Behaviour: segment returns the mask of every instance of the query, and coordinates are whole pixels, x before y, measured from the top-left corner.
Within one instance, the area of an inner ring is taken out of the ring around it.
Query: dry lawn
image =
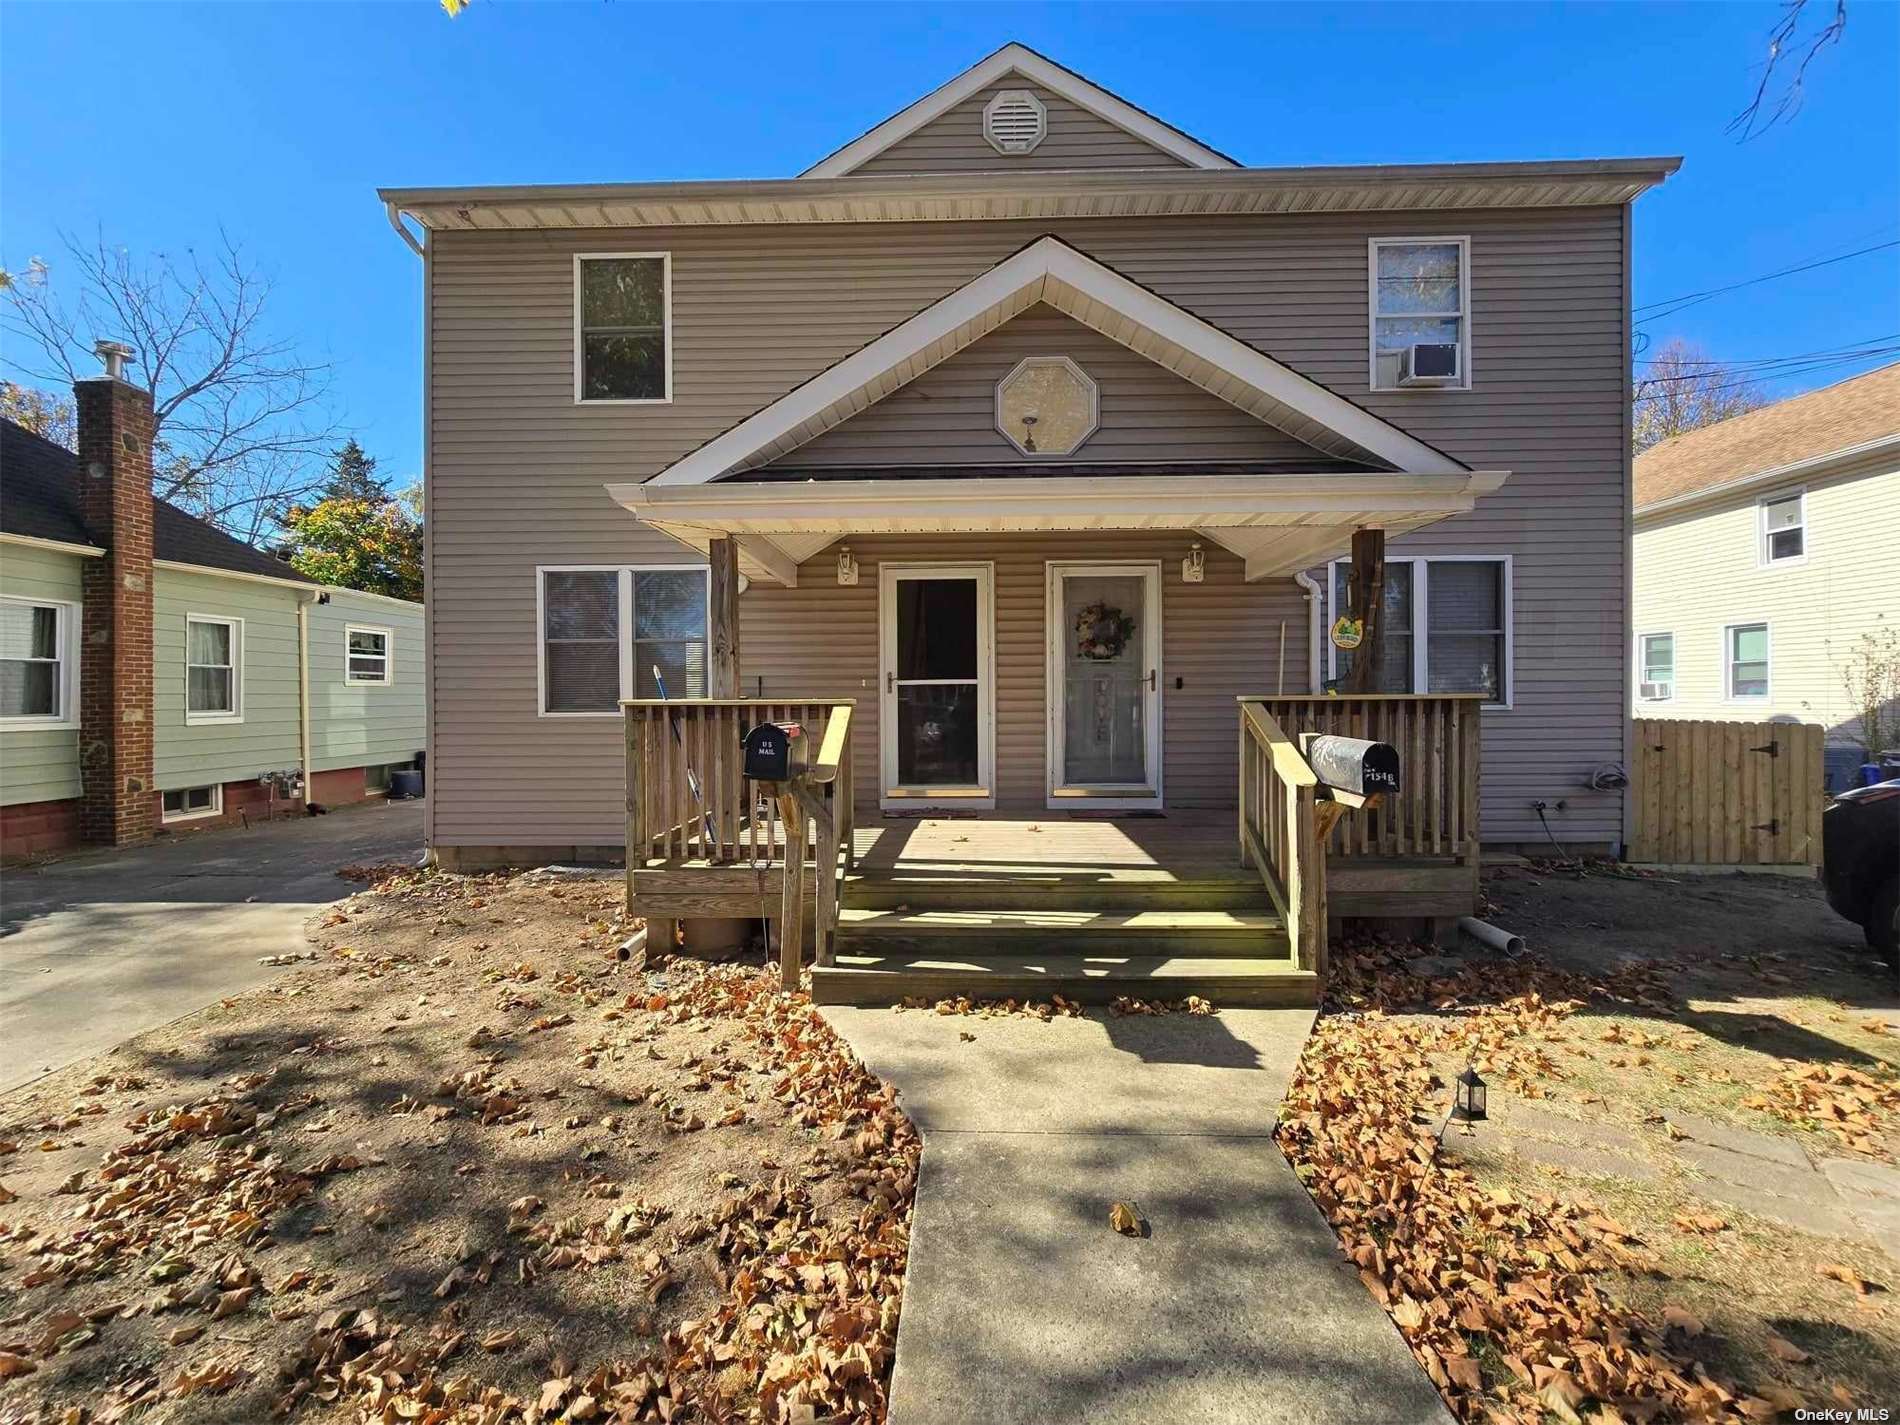
[[[1284,1112],[1280,1139],[1357,1264],[1461,1419],[1523,1421],[1792,1420],[1799,1408],[1900,1407],[1900,1267],[1861,1234],[1814,1236],[1712,1200],[1710,1186],[1669,1151],[1682,1134],[1670,1115],[1691,1114],[1799,1142],[1810,1154],[1892,1161],[1900,1145],[1900,996],[1885,968],[1861,952],[1858,932],[1831,917],[1812,884],[1735,878],[1687,880],[1543,868],[1489,877],[1492,919],[1528,935],[1534,954],[1521,962],[1471,958],[1418,974],[1418,948],[1364,943],[1340,958],[1328,1003]],[[1506,1113],[1515,1099],[1552,1118],[1630,1135],[1657,1180],[1640,1182],[1605,1154],[1601,1172],[1538,1162],[1530,1153],[1479,1151],[1453,1129],[1436,1155],[1431,1146],[1449,1105],[1451,1075],[1475,1063]]]
[[[407,874],[353,897],[314,928],[314,963],[0,1102],[0,1421],[525,1420],[791,1419],[803,1414],[880,1420],[902,1287],[918,1146],[915,1131],[800,996],[781,995],[759,967],[622,963],[616,881],[542,874],[474,878]]]

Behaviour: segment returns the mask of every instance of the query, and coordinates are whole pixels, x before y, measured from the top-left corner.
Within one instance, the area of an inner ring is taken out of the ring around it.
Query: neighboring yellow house
[[[1634,469],[1633,710],[1636,716],[1746,720],[1793,719],[1826,727],[1831,745],[1863,745],[1860,719],[1842,676],[1866,635],[1900,626],[1900,560],[1895,554],[1900,505],[1900,363],[1666,441],[1636,458]]]

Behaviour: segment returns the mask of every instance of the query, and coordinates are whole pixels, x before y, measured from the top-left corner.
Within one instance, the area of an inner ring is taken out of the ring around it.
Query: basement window
[[[0,597],[0,727],[11,729],[57,729],[77,726],[77,649],[79,610],[75,603]]]
[[[577,404],[658,404],[671,400],[670,255],[665,253],[582,254],[575,257],[575,375]]]
[[[222,784],[209,785],[169,790],[162,793],[162,820],[167,823],[215,817],[222,814]]]

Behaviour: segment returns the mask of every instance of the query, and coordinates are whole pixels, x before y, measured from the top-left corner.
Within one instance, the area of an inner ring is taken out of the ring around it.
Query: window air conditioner
[[[1458,384],[1461,378],[1459,367],[1459,347],[1454,343],[1418,343],[1401,350],[1399,384],[1403,387],[1444,386]]]

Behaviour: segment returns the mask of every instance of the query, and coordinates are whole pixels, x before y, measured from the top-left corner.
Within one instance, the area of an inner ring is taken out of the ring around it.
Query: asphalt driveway
[[[305,950],[302,927],[312,914],[356,889],[334,873],[347,864],[418,860],[422,849],[422,804],[380,803],[258,827],[198,833],[138,849],[80,854],[37,869],[7,869],[0,879],[0,1093],[283,973],[259,958]]]

